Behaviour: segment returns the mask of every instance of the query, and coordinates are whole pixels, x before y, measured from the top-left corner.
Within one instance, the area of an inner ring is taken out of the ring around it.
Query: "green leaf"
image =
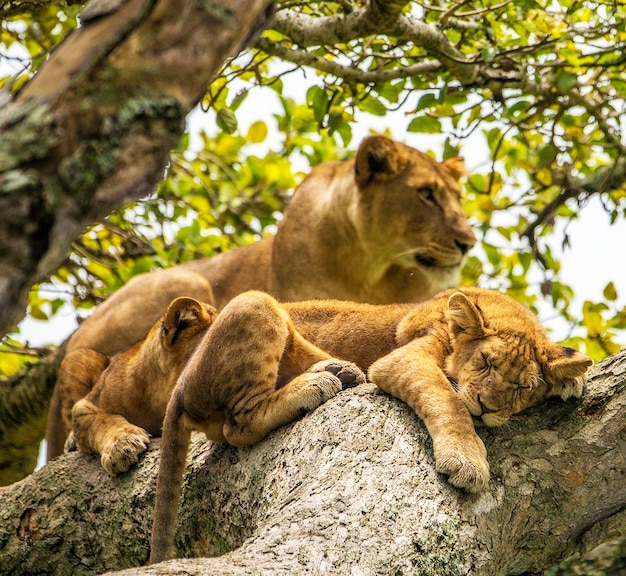
[[[328,97],[325,91],[317,85],[313,85],[307,90],[306,97],[307,105],[312,108],[315,120],[319,123],[322,121],[328,109],[329,102],[328,101]]]
[[[583,307],[583,324],[586,328],[590,337],[594,337],[600,335],[605,327],[605,323],[601,313],[608,308],[605,304],[594,304],[589,301],[585,301]]]
[[[537,152],[537,156],[539,164],[542,165],[548,164],[554,160],[556,156],[557,152],[555,146],[551,143],[547,143],[547,144],[539,148]]]
[[[567,92],[577,84],[578,80],[578,75],[568,72],[563,71],[558,74],[556,81],[556,86],[560,92]]]
[[[605,288],[604,287],[603,295],[606,300],[611,301],[616,301],[618,297],[618,295],[615,287],[613,282],[609,282]]]
[[[257,121],[251,125],[248,131],[246,138],[249,142],[254,143],[261,143],[266,139],[268,131],[265,122]]]
[[[528,252],[519,252],[518,255],[519,260],[523,268],[525,274],[527,273],[529,269],[532,262],[532,254]]]
[[[489,262],[494,266],[498,266],[500,264],[502,255],[500,251],[494,246],[483,242],[483,248],[487,257]]]
[[[387,112],[386,107],[377,99],[372,96],[368,96],[359,103],[359,107],[364,111],[377,116],[385,116]]]
[[[238,124],[237,120],[233,112],[228,108],[223,108],[217,112],[216,117],[216,121],[219,128],[228,134],[233,134],[237,130]]]
[[[415,109],[415,112],[428,108],[432,107],[436,105],[438,101],[436,96],[432,93],[425,93],[420,99]]]
[[[406,130],[410,132],[433,133],[441,133],[442,131],[441,123],[439,119],[428,116],[420,116],[413,119],[409,124]]]
[[[30,311],[30,313],[31,317],[38,320],[45,321],[49,319],[48,316],[40,307],[36,306],[31,306]]]
[[[488,63],[494,59],[499,53],[499,49],[495,46],[489,45],[485,45],[482,49],[482,56],[484,61]]]
[[[247,90],[241,90],[233,99],[230,103],[230,108],[234,111],[232,112],[237,111],[237,110],[245,100],[250,92]]]

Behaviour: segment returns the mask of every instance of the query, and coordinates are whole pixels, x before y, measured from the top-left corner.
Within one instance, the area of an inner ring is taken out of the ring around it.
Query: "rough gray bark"
[[[109,211],[151,193],[162,176],[169,154],[184,130],[184,117],[204,94],[208,85],[228,57],[234,55],[256,32],[266,27],[271,0],[239,0],[204,2],[189,0],[129,0],[125,2],[95,1],[83,11],[83,26],[71,33],[14,99],[0,102],[0,314],[0,337],[7,333],[23,317],[28,291],[34,283],[44,280],[64,261],[71,242],[87,225],[105,216]]]
[[[471,496],[453,488],[434,471],[430,439],[423,426],[407,406],[367,385],[345,391],[301,420],[278,431],[253,448],[239,449],[205,443],[196,435],[189,456],[176,544],[179,556],[215,556],[219,558],[178,559],[155,566],[124,570],[120,575],[178,574],[183,575],[333,574],[507,575],[542,572],[555,565],[553,574],[577,574],[575,567],[599,557],[606,574],[619,573],[626,535],[626,349],[596,368],[582,401],[552,402],[516,418],[502,429],[480,429],[490,455],[492,478],[488,492]],[[159,444],[156,440],[137,468],[113,480],[101,469],[96,457],[79,454],[65,455],[30,477],[0,492],[0,573],[18,576],[25,574],[83,575],[141,565],[147,558]],[[586,553],[590,555],[581,561],[566,558]]]

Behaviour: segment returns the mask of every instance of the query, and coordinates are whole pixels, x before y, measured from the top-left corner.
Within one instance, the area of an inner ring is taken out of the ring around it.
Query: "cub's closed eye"
[[[424,186],[417,189],[418,193],[422,196],[427,200],[431,202],[435,202],[436,201],[434,191],[432,187],[428,186]]]
[[[492,366],[492,362],[489,356],[485,353],[481,353],[481,356],[485,365],[487,368],[491,368]]]

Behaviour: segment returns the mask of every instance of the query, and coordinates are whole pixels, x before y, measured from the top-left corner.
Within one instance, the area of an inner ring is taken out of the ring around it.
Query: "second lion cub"
[[[112,475],[126,471],[148,447],[150,435],[160,436],[164,415],[174,386],[186,365],[184,380],[192,383],[184,394],[190,426],[205,432],[209,439],[238,446],[256,443],[273,430],[292,421],[326,401],[344,387],[354,386],[365,381],[365,375],[351,362],[335,359],[303,338],[295,328],[286,311],[276,308],[275,300],[263,293],[253,292],[246,298],[234,299],[218,317],[215,307],[184,296],[173,300],[163,317],[155,323],[144,340],[110,360],[93,350],[84,348],[72,350],[62,361],[59,376],[64,421],[79,451],[100,454],[102,466]]]

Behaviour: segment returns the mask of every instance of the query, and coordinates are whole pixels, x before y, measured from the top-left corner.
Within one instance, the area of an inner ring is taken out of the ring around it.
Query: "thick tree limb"
[[[47,7],[52,4],[51,0],[0,0],[0,19],[12,17],[31,12],[38,9]],[[71,6],[83,3],[83,0],[57,0],[54,4],[60,8],[67,6]]]
[[[47,277],[65,257],[72,239],[88,224],[106,215],[112,209],[149,194],[161,177],[169,154],[183,132],[185,114],[201,99],[210,81],[228,57],[236,53],[254,33],[266,25],[271,0],[235,0],[228,2],[200,2],[192,0],[135,0],[113,3],[102,0],[90,5],[84,15],[85,24],[70,35],[13,101],[6,103],[0,112],[0,319],[0,335],[6,334],[22,317],[29,288]]]
[[[583,401],[553,402],[515,419],[503,429],[480,430],[490,455],[493,476],[488,493],[470,496],[455,489],[434,472],[430,440],[422,424],[406,406],[367,385],[344,392],[298,422],[274,433],[254,448],[238,449],[206,444],[196,436],[190,455],[177,538],[178,555],[222,555],[218,558],[181,560],[122,572],[125,576],[158,574],[231,575],[266,574],[347,574],[498,575],[540,573],[574,555],[589,553],[587,560],[600,556],[607,574],[622,561],[626,521],[626,350],[596,368]],[[155,441],[137,469],[114,480],[101,469],[95,456],[67,454],[24,481],[0,490],[0,573],[17,576],[34,572],[78,575],[142,564],[147,557],[159,443]],[[557,574],[573,574],[564,563]]]

